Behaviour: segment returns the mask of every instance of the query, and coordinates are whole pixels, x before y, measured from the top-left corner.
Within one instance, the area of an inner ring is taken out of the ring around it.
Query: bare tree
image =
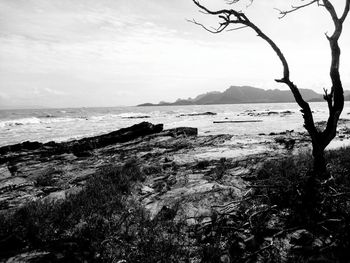
[[[208,28],[202,24],[194,20],[190,21],[213,33],[219,33],[225,30],[236,30],[244,28],[249,28],[256,32],[258,36],[267,42],[277,55],[283,66],[283,77],[274,81],[287,85],[291,91],[298,105],[300,106],[304,121],[304,126],[311,137],[313,150],[314,164],[314,171],[320,176],[325,175],[326,171],[326,163],[324,155],[324,151],[327,146],[335,137],[339,118],[344,106],[344,101],[343,88],[339,71],[340,57],[341,52],[338,42],[343,30],[343,24],[349,12],[350,6],[350,0],[345,0],[345,6],[341,15],[339,17],[334,6],[330,0],[310,0],[298,6],[292,6],[291,9],[284,11],[278,10],[281,18],[289,14],[312,5],[317,5],[327,10],[331,17],[335,28],[332,35],[326,35],[330,45],[332,59],[330,69],[330,76],[332,84],[329,92],[324,88],[324,98],[328,105],[329,113],[327,124],[325,129],[321,131],[315,125],[312,112],[308,103],[303,99],[297,86],[290,80],[290,71],[288,63],[284,55],[276,43],[248,18],[246,14],[233,8],[229,9],[211,10],[204,6],[197,0],[192,1],[199,7],[201,12],[216,16],[220,19],[219,28]],[[242,0],[227,0],[233,6]],[[251,4],[255,0],[249,0]]]

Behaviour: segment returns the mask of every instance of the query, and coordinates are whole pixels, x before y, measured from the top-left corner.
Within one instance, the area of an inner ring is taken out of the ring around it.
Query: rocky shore
[[[196,128],[182,127],[163,131],[163,126],[143,122],[131,127],[107,134],[63,143],[50,142],[45,144],[37,142],[27,142],[0,148],[0,213],[10,213],[32,201],[56,202],[78,193],[83,189],[88,179],[109,165],[123,165],[132,159],[138,160],[146,176],[145,181],[139,182],[133,195],[146,209],[152,218],[173,211],[172,218],[178,220],[185,218],[187,225],[205,224],[211,221],[215,213],[234,213],[238,202],[248,197],[252,192],[251,181],[257,176],[256,171],[267,161],[289,156],[309,146],[309,140],[306,134],[292,131],[258,135],[264,139],[256,140],[252,139],[240,140],[229,134],[202,136],[197,136],[198,132]],[[30,262],[31,252],[4,259],[2,262]],[[340,138],[348,141],[350,133],[343,120],[340,129]],[[7,240],[0,240],[0,247],[4,247]]]
[[[146,194],[145,205],[155,214],[170,200],[200,192],[207,192],[213,189],[218,192],[222,189],[236,190],[244,186],[241,176],[250,174],[250,170],[254,170],[254,166],[246,164],[247,162],[258,163],[262,159],[270,158],[281,154],[288,145],[296,140],[301,143],[308,139],[302,138],[294,139],[292,133],[277,135],[273,139],[263,144],[259,142],[232,142],[232,135],[197,136],[197,129],[184,127],[168,130],[163,130],[163,126],[144,122],[137,125],[104,135],[66,142],[54,143],[27,142],[0,148],[0,209],[3,211],[21,206],[26,202],[43,198],[50,199],[63,198],[67,195],[78,192],[88,177],[106,165],[113,164],[121,165],[133,157],[139,159],[147,169],[154,170],[141,189],[141,196]],[[224,177],[217,182],[213,170],[216,164],[224,159],[228,163],[240,163]],[[196,168],[199,162],[209,162],[203,169]],[[152,201],[157,197],[162,201]]]

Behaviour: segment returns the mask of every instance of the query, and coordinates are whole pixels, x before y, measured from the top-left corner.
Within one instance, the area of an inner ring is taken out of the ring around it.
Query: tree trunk
[[[313,165],[313,167],[314,175],[318,177],[319,178],[325,179],[327,176],[327,172],[326,163],[324,155],[324,149],[319,143],[313,142],[313,152],[312,150],[314,160]]]

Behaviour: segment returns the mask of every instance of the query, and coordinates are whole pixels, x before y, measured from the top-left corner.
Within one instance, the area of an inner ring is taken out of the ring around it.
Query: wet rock
[[[123,117],[123,119],[142,119],[151,118],[151,116],[145,115],[143,116],[135,116]]]
[[[39,150],[41,154],[50,155],[69,153],[74,153],[77,157],[89,155],[88,152],[95,149],[105,147],[112,144],[125,142],[129,141],[152,134],[159,133],[163,130],[163,124],[154,125],[148,122],[141,122],[143,123],[136,124],[130,127],[121,129],[110,133],[68,142],[57,143],[51,142],[44,144],[37,142],[26,142],[19,144],[1,147],[0,150],[0,155],[8,154],[30,150],[30,151]],[[190,134],[194,132],[191,129],[179,128],[179,130],[174,129],[173,133],[177,132],[180,134]],[[9,160],[11,158],[0,158],[0,164]]]
[[[287,111],[283,111],[281,112],[281,116],[284,116],[293,114],[293,112],[288,110]]]
[[[217,113],[211,112],[204,112],[202,113],[198,113],[186,114],[182,114],[177,117],[193,116],[213,116],[217,115]]]
[[[29,150],[29,151],[38,149],[44,144],[34,141],[36,142],[25,141],[25,142],[17,144],[6,146],[0,147],[0,155],[3,155],[7,153],[8,152],[13,152]]]

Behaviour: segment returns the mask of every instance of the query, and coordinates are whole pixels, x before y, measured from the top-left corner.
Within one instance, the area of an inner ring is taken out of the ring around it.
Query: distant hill
[[[179,99],[173,103],[167,102],[162,102],[158,104],[154,104],[148,103],[137,105],[140,106],[158,106],[181,105],[200,105],[223,104],[257,103],[268,103],[289,102],[293,102],[295,101],[291,91],[287,90],[280,90],[276,89],[272,90],[266,90],[258,88],[247,86],[232,86],[223,92],[211,92],[199,95],[195,98],[183,99]],[[312,90],[308,89],[300,89],[301,94],[306,101],[323,101],[323,95],[317,93]],[[350,91],[345,91],[344,94],[346,100],[350,100]]]

